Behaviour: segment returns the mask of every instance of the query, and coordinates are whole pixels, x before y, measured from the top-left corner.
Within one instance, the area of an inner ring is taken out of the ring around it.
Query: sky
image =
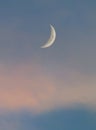
[[[96,1],[92,0],[40,0],[4,0],[6,1],[1,0],[0,3],[0,130],[78,130],[96,130],[96,59],[96,35]],[[57,35],[56,40],[52,46],[45,49],[39,48],[46,43],[50,36],[50,23],[54,26]]]

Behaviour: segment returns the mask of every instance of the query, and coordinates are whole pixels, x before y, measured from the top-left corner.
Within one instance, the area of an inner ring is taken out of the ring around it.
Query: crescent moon
[[[56,38],[56,32],[53,26],[51,25],[50,24],[51,32],[50,37],[46,44],[45,43],[42,47],[41,45],[41,48],[46,48],[51,46],[54,42]]]

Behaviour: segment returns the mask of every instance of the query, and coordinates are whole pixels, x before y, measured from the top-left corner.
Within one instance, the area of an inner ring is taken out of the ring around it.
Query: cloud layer
[[[95,102],[96,96],[95,91],[96,93],[96,84],[95,77],[90,77],[70,69],[65,69],[66,71],[60,75],[56,77],[56,75],[52,76],[45,72],[42,67],[37,64],[29,63],[27,64],[23,63],[13,67],[9,67],[3,66],[0,67],[0,108],[3,109],[1,108],[8,110],[15,110],[26,109],[31,110],[35,112],[39,112],[54,109],[60,107],[68,106],[73,104],[76,103],[81,103],[89,105],[94,106],[96,105]],[[62,69],[61,72],[63,72]]]

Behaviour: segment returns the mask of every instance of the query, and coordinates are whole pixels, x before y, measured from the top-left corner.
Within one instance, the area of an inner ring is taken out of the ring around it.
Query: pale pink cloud
[[[25,109],[31,110],[35,112],[39,112],[48,110],[53,109],[57,107],[62,107],[70,105],[74,103],[80,103],[87,104],[91,106],[96,105],[95,103],[96,99],[96,93],[95,95],[96,89],[96,84],[95,77],[90,77],[78,72],[74,71],[70,69],[66,69],[66,72],[64,76],[63,74],[63,80],[54,78],[55,76],[48,75],[48,74],[44,72],[43,68],[42,68],[36,64],[31,63],[25,64],[24,63],[17,66],[11,67],[1,66],[0,69],[0,108],[3,108],[7,110],[12,110],[12,111],[16,110]]]

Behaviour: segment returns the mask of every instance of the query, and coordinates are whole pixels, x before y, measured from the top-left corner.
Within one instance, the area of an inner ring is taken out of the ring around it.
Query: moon
[[[42,47],[41,45],[41,48],[47,48],[53,45],[54,42],[56,38],[56,32],[54,27],[50,24],[51,32],[50,37],[46,43],[46,45],[45,43]]]

